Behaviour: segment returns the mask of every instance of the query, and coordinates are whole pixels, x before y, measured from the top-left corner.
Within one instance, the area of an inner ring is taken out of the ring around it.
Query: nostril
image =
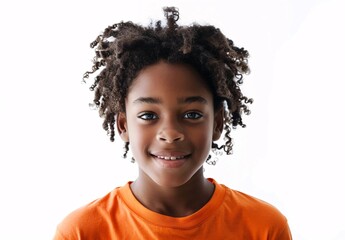
[[[165,130],[167,131],[162,131],[161,133],[157,135],[158,139],[158,140],[163,141],[170,143],[178,141],[182,141],[184,139],[184,135],[180,132],[176,131],[169,131]]]
[[[159,140],[165,141],[166,139],[162,137],[159,137]]]

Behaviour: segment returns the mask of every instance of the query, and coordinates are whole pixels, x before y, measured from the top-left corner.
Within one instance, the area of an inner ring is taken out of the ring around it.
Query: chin
[[[176,188],[182,186],[188,182],[191,178],[192,177],[186,177],[184,178],[180,176],[171,177],[167,178],[166,175],[164,178],[160,178],[154,179],[153,180],[156,184],[162,187],[171,188]]]

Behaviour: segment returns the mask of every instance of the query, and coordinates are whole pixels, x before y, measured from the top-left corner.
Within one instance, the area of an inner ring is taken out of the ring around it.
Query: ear
[[[212,139],[213,141],[217,141],[221,136],[223,130],[224,118],[224,109],[222,106],[220,109],[216,110],[214,117],[213,135]]]
[[[118,132],[121,138],[124,142],[129,142],[128,128],[127,123],[126,114],[124,112],[120,112],[117,117],[116,124]]]

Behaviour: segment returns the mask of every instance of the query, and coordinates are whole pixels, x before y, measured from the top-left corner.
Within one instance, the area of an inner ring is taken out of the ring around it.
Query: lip
[[[184,165],[188,160],[191,154],[185,152],[177,151],[161,151],[159,152],[155,152],[150,154],[158,165],[163,168],[178,168]]]
[[[185,151],[158,151],[156,152],[150,152],[150,155],[161,158],[184,158],[190,155],[191,154]]]

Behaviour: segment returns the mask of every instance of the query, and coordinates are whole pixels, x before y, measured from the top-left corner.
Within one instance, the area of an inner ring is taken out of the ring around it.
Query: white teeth
[[[180,156],[176,157],[172,156],[168,157],[170,156],[156,156],[157,158],[167,160],[173,160],[182,159],[186,157],[184,156]]]

